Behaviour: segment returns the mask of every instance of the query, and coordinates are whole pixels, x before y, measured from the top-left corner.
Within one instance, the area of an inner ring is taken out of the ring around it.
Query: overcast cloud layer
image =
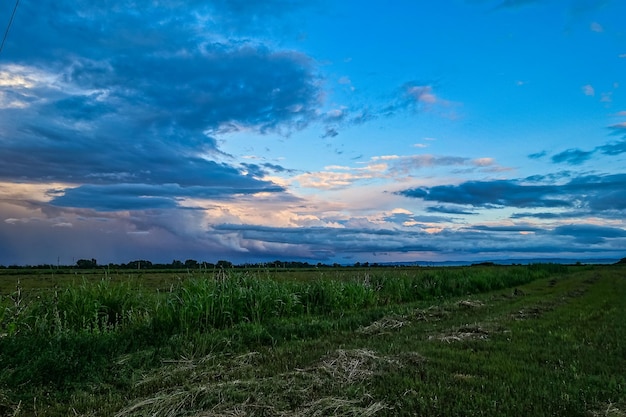
[[[377,2],[311,2],[280,0],[114,2],[21,0],[0,59],[0,264],[70,264],[81,258],[96,258],[102,263],[147,259],[157,262],[185,259],[256,262],[276,259],[348,263],[360,262],[471,260],[560,257],[617,259],[626,256],[626,97],[626,41],[623,30],[626,5],[618,1],[452,1],[449,5]],[[9,18],[13,5],[0,6],[0,29]]]

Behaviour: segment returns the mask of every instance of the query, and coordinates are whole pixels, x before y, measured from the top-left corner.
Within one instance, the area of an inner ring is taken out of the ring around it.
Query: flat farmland
[[[569,266],[539,263],[535,265],[428,268],[313,268],[305,270],[257,269],[149,271],[95,270],[1,271],[0,280],[0,415],[19,416],[404,416],[626,416],[626,268],[622,265]]]

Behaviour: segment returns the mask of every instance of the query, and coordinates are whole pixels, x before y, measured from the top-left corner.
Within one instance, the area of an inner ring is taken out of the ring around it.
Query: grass
[[[323,416],[410,416],[626,416],[626,270],[619,266],[569,267],[551,265],[529,266],[360,270],[340,275],[303,279],[249,271],[173,280],[173,284],[154,286],[141,279],[81,279],[55,289],[17,288],[2,294],[0,328],[0,415],[19,416]]]

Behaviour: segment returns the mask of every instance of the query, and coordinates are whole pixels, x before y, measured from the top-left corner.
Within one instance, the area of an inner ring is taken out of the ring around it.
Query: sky
[[[96,259],[102,264],[144,259],[159,263],[190,259],[211,262],[227,260],[237,263],[289,260],[317,263],[468,261],[550,258],[623,258],[626,254],[626,2],[619,0],[341,0],[115,0],[20,0],[0,55],[0,265],[72,264],[79,259]],[[15,3],[0,4],[0,35],[6,31]]]

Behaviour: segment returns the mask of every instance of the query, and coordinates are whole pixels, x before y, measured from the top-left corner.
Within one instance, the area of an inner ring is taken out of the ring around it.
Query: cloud
[[[476,215],[476,212],[467,210],[463,208],[455,206],[443,205],[439,205],[435,206],[431,206],[426,209],[429,212],[449,214],[462,215]]]
[[[542,232],[545,230],[536,226],[525,224],[518,224],[514,225],[499,225],[495,226],[489,225],[478,225],[472,226],[469,228],[476,231],[491,232],[502,232],[511,233],[509,232],[518,233],[529,233]]]
[[[11,38],[11,55],[15,62],[0,64],[0,84],[8,88],[0,97],[1,152],[0,181],[57,182],[94,187],[68,187],[64,196],[55,198],[55,204],[87,207],[90,195],[97,196],[96,189],[111,198],[109,204],[95,197],[93,207],[109,210],[177,206],[169,194],[162,198],[161,191],[176,183],[183,198],[188,187],[212,187],[220,197],[241,192],[283,192],[282,188],[260,179],[261,170],[251,173],[250,166],[239,167],[216,161],[223,156],[215,138],[226,132],[245,130],[263,134],[271,132],[287,135],[317,120],[322,93],[314,61],[304,54],[291,50],[274,49],[258,41],[223,36],[223,27],[250,29],[259,18],[270,20],[301,3],[276,0],[257,5],[239,1],[210,3],[167,0],[139,10],[134,2],[124,1],[111,8],[81,0],[36,6],[27,3],[21,13],[28,15]],[[153,186],[154,195],[127,194],[144,186]],[[121,196],[103,185],[116,184],[127,189]]]
[[[339,134],[337,130],[335,128],[327,127],[326,128],[324,134],[320,137],[323,138],[331,138],[335,137]]]
[[[598,32],[599,33],[604,32],[604,30],[601,24],[597,22],[592,22],[590,25],[590,30],[594,32]]]
[[[626,243],[626,232],[618,228],[602,227],[597,228],[578,225],[550,228],[543,228],[527,224],[489,225],[476,225],[471,227],[451,228],[446,226],[434,227],[423,227],[414,223],[407,213],[396,213],[389,216],[388,220],[397,225],[391,230],[370,222],[361,222],[359,227],[270,227],[247,224],[224,224],[211,226],[209,233],[216,238],[229,240],[236,251],[255,254],[268,259],[284,258],[285,253],[291,253],[300,258],[317,259],[355,258],[372,260],[372,256],[384,253],[391,259],[416,260],[437,253],[460,258],[470,255],[474,260],[478,256],[484,258],[505,252],[510,256],[526,254],[548,254],[552,256],[563,253],[566,246],[566,253],[572,254],[611,250],[607,239],[613,240],[615,244]],[[578,232],[586,237],[581,237]]]
[[[410,189],[399,192],[406,197],[419,198],[428,201],[466,205],[477,207],[502,207],[506,206],[519,207],[567,207],[572,204],[565,199],[555,198],[548,198],[552,195],[557,194],[553,186],[535,185],[525,185],[513,180],[496,180],[492,181],[473,181],[465,182],[459,185],[444,185],[425,188]]]
[[[437,102],[438,98],[433,94],[432,86],[428,85],[406,85],[406,94],[411,97],[417,102],[429,104],[433,104]]]
[[[442,98],[437,94],[433,85],[414,81],[410,81],[402,84],[394,91],[388,93],[390,97],[386,102],[373,105],[361,104],[350,107],[342,106],[323,113],[319,118],[324,125],[324,131],[321,135],[322,138],[331,137],[345,127],[357,126],[381,118],[389,118],[408,113],[413,114],[424,112],[431,112],[448,119],[454,119],[458,117],[456,110],[460,104]],[[341,85],[350,81],[341,77]]]
[[[612,131],[616,134],[626,134],[626,122],[622,122],[620,123],[619,123],[609,126],[609,129],[614,130]]]
[[[587,96],[594,96],[595,94],[595,90],[592,85],[588,84],[582,87],[583,94]]]
[[[622,139],[622,140],[605,144],[600,146],[595,149],[604,154],[612,156],[618,155],[626,153],[626,139]]]
[[[543,3],[546,1],[544,0],[503,0],[495,9],[512,8],[528,5],[530,4]]]
[[[570,225],[557,226],[552,232],[553,234],[558,235],[573,236],[578,243],[587,244],[598,244],[603,243],[608,239],[622,238],[626,236],[626,230],[619,228],[586,224],[568,224]]]
[[[550,158],[553,163],[566,163],[570,165],[579,165],[585,162],[598,153],[609,156],[615,156],[626,153],[626,139],[621,139],[621,140],[609,142],[603,145],[600,145],[589,151],[586,151],[576,148],[569,149],[554,155]],[[616,134],[626,133],[626,125],[619,124],[608,127]],[[530,155],[528,156],[532,159],[537,159],[543,156],[545,156],[546,152],[536,154]]]
[[[594,152],[592,151],[583,151],[579,149],[569,149],[567,150],[552,156],[552,162],[557,163],[561,163],[565,162],[571,165],[579,165],[586,161],[590,159]]]
[[[535,184],[526,180],[467,181],[457,185],[445,185],[408,189],[398,192],[403,196],[422,200],[484,208],[510,207],[523,208],[545,208],[582,209],[599,211],[608,210],[623,210],[626,206],[626,202],[623,198],[626,187],[626,174],[616,174],[612,175],[592,175],[576,177],[563,184]]]
[[[413,112],[434,110],[435,106],[450,106],[452,103],[442,98],[435,94],[434,89],[432,85],[414,81],[410,81],[401,86],[397,97],[394,102],[389,104],[380,111],[384,116],[390,116],[399,111],[411,111]]]
[[[400,180],[410,177],[420,170],[447,167],[464,167],[469,171],[496,171],[507,170],[501,167],[491,158],[478,158],[474,159],[454,156],[421,154],[423,155],[385,155],[372,157],[365,166],[355,167],[343,167],[332,166],[326,167],[324,171],[318,172],[308,172],[297,176],[293,179],[298,182],[301,187],[323,189],[336,189],[348,187],[359,181],[382,179]]]
[[[266,181],[264,187],[260,187],[261,181],[250,182],[250,189],[240,182],[241,188],[231,184],[204,186],[192,186],[182,187],[178,184],[161,184],[157,185],[145,184],[111,184],[101,185],[87,184],[77,187],[64,189],[61,194],[51,199],[50,204],[57,206],[81,208],[89,208],[101,211],[163,209],[180,207],[179,201],[185,198],[200,199],[223,199],[238,195],[243,195],[267,192],[281,192],[282,188]]]

